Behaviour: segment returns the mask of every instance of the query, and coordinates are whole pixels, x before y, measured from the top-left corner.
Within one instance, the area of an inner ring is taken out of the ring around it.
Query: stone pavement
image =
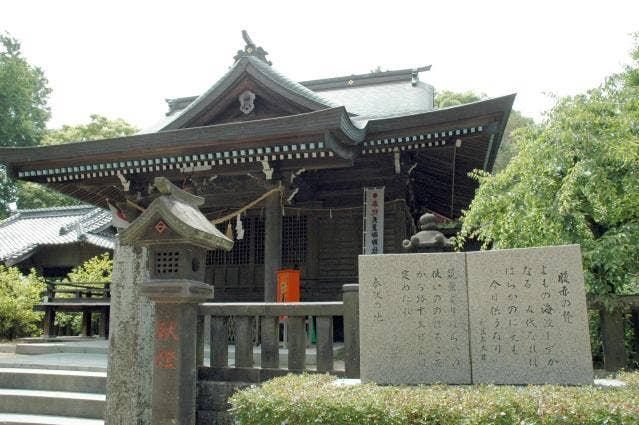
[[[95,340],[67,342],[16,344],[2,344],[0,351],[0,368],[24,368],[53,369],[85,371],[106,372],[108,343],[104,340]]]
[[[33,342],[13,344],[4,343],[0,344],[0,368],[27,368],[100,372],[107,372],[107,363],[108,341],[101,339],[94,339],[90,340],[79,340],[38,343]],[[343,343],[335,343],[335,369],[344,370],[344,361],[340,359],[343,348]],[[306,349],[306,362],[309,369],[313,371],[316,355],[314,346]],[[229,346],[229,365],[234,366],[234,346]],[[260,356],[259,347],[254,347],[254,363],[259,366]],[[287,350],[280,348],[280,360],[285,363],[280,367],[284,367],[287,357]],[[209,347],[205,348],[205,365],[209,365]]]

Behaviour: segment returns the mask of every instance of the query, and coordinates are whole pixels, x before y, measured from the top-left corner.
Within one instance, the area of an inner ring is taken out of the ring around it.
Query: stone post
[[[142,299],[139,292],[141,283],[148,280],[147,259],[147,248],[124,246],[117,243],[114,254],[114,266],[111,290],[109,347],[107,377],[107,404],[105,422],[110,425],[122,425],[126,424],[147,425],[151,423],[150,407],[151,399],[151,379],[153,355],[153,336],[154,309],[152,303],[147,299]]]
[[[610,371],[615,371],[626,367],[627,363],[627,359],[624,340],[624,322],[623,311],[615,309],[613,311],[603,308],[600,312],[603,345],[604,369]]]
[[[155,304],[154,346],[153,367],[152,414],[151,423],[155,425],[195,425],[196,411],[197,353],[197,302],[202,302],[213,297],[213,287],[204,283],[186,280],[164,281],[155,280],[142,284],[142,294],[149,297]]]
[[[348,284],[343,286],[344,322],[344,349],[345,369],[346,377],[351,378],[360,378],[360,355],[359,332],[359,285],[355,284]]]
[[[281,269],[281,250],[282,228],[282,214],[281,195],[279,191],[269,196],[265,201],[265,220],[264,283],[264,302],[275,302],[277,297],[277,271]]]

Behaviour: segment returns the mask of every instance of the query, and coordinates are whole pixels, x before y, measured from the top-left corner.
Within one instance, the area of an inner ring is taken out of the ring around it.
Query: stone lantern
[[[411,237],[410,240],[404,240],[403,245],[404,249],[413,252],[425,253],[442,252],[447,252],[452,251],[452,242],[437,229],[436,217],[432,214],[426,213],[420,217],[419,222],[420,231]]]
[[[216,229],[197,208],[205,202],[203,198],[187,193],[162,177],[157,177],[154,184],[162,195],[154,200],[141,215],[120,233],[120,244],[146,247],[149,251],[147,267],[149,279],[141,283],[140,294],[149,298],[155,305],[153,384],[151,424],[195,424],[197,312],[197,303],[213,298],[213,287],[204,282],[206,251],[217,249],[231,250],[233,242]]]

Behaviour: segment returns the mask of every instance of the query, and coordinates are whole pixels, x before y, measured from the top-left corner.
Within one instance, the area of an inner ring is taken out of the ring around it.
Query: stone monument
[[[454,253],[417,254],[363,255],[359,257],[360,305],[360,370],[362,382],[375,382],[381,384],[409,384],[432,383],[471,384],[468,325],[468,305],[465,273],[464,254]]]
[[[380,384],[477,383],[512,384],[592,384],[593,375],[581,257],[579,245],[461,253],[432,253],[365,255],[359,256],[360,314],[360,349],[362,382],[375,382]],[[431,233],[428,238],[414,237],[404,246],[429,250],[436,243],[444,247],[441,239]]]
[[[564,384],[588,384],[594,382],[580,247],[576,245],[564,246],[473,252],[466,253],[469,298],[472,370],[474,383],[525,384],[559,383]]]

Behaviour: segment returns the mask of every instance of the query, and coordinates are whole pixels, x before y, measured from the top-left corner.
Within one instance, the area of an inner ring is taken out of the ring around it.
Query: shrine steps
[[[63,370],[5,368],[0,370],[0,425],[14,424],[51,425],[67,424],[72,425],[102,425],[106,403],[105,391],[106,385],[106,373]]]
[[[66,417],[57,416],[41,415],[13,414],[6,414],[0,413],[0,425],[104,425],[104,421],[101,419],[90,419]]]

